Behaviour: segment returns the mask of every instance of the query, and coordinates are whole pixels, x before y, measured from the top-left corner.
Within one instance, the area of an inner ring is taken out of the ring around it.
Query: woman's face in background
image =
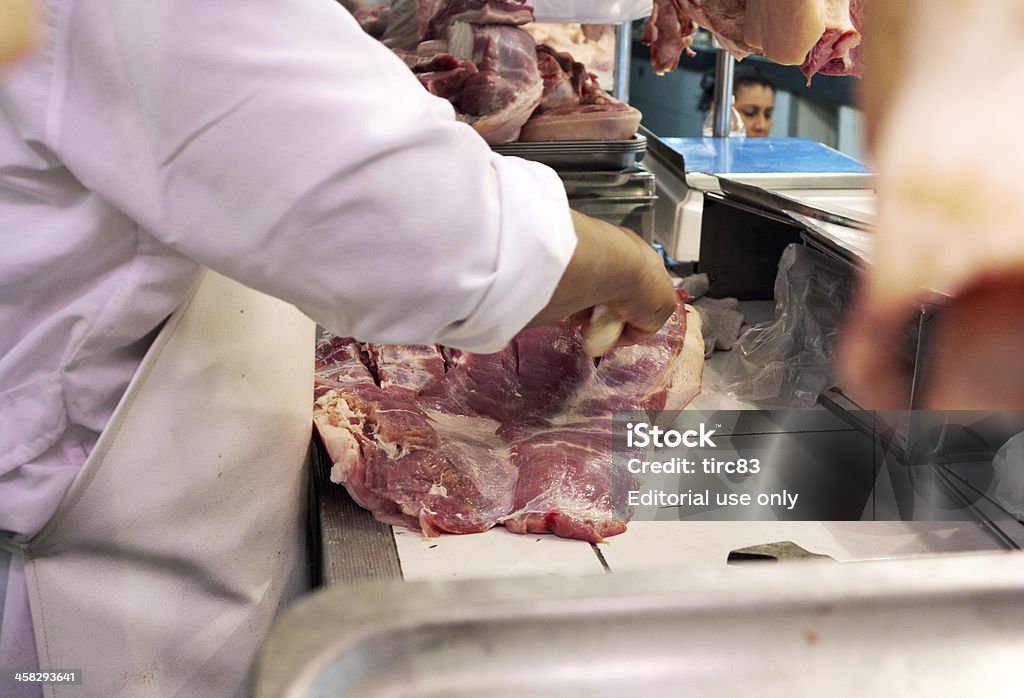
[[[748,137],[767,137],[771,134],[775,95],[774,90],[761,84],[744,84],[735,90],[735,107],[741,116],[745,126]]]

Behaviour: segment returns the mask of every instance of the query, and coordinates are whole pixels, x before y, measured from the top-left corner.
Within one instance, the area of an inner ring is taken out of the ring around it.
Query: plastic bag
[[[730,112],[729,137],[747,137],[746,127],[739,112],[735,107],[735,98],[733,95],[730,107]],[[714,137],[714,125],[715,113],[713,108],[707,115],[703,123],[702,132],[702,137]]]
[[[717,388],[733,398],[767,407],[786,407],[809,408],[814,406],[819,396],[833,385],[833,369],[837,335],[845,310],[853,297],[855,274],[851,267],[803,245],[791,244],[782,253],[774,288],[775,304],[775,321],[754,325],[741,335],[725,358]]]

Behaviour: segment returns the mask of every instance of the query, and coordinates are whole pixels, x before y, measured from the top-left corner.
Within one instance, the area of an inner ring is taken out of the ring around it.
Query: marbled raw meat
[[[660,332],[641,344],[611,350],[596,368],[584,351],[581,333],[564,322],[522,331],[503,351],[483,356],[444,347],[362,344],[348,338],[325,338],[318,347],[314,420],[333,463],[331,479],[346,486],[353,498],[383,522],[419,529],[425,534],[478,532],[499,524],[516,533],[546,532],[595,542],[624,531],[629,515],[613,506],[612,411],[643,409],[680,409],[699,392],[704,349],[697,314],[682,303]]]

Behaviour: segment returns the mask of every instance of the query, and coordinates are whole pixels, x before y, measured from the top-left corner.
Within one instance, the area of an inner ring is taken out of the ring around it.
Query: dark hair
[[[735,70],[733,88],[734,92],[743,86],[752,85],[761,85],[773,91],[777,90],[774,83],[756,66],[748,66],[738,65]],[[709,112],[714,101],[715,79],[715,72],[712,70],[704,73],[701,80],[701,95],[697,107],[700,112]]]

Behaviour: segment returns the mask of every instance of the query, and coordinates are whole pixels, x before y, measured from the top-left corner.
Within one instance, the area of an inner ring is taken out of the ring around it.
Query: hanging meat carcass
[[[674,70],[683,51],[691,51],[693,33],[701,26],[712,32],[722,46],[738,59],[757,53],[783,65],[798,65],[809,81],[815,73],[835,75],[860,75],[862,68],[860,52],[864,0],[654,0],[652,12],[644,28],[642,42],[652,47],[651,63],[659,74]]]

